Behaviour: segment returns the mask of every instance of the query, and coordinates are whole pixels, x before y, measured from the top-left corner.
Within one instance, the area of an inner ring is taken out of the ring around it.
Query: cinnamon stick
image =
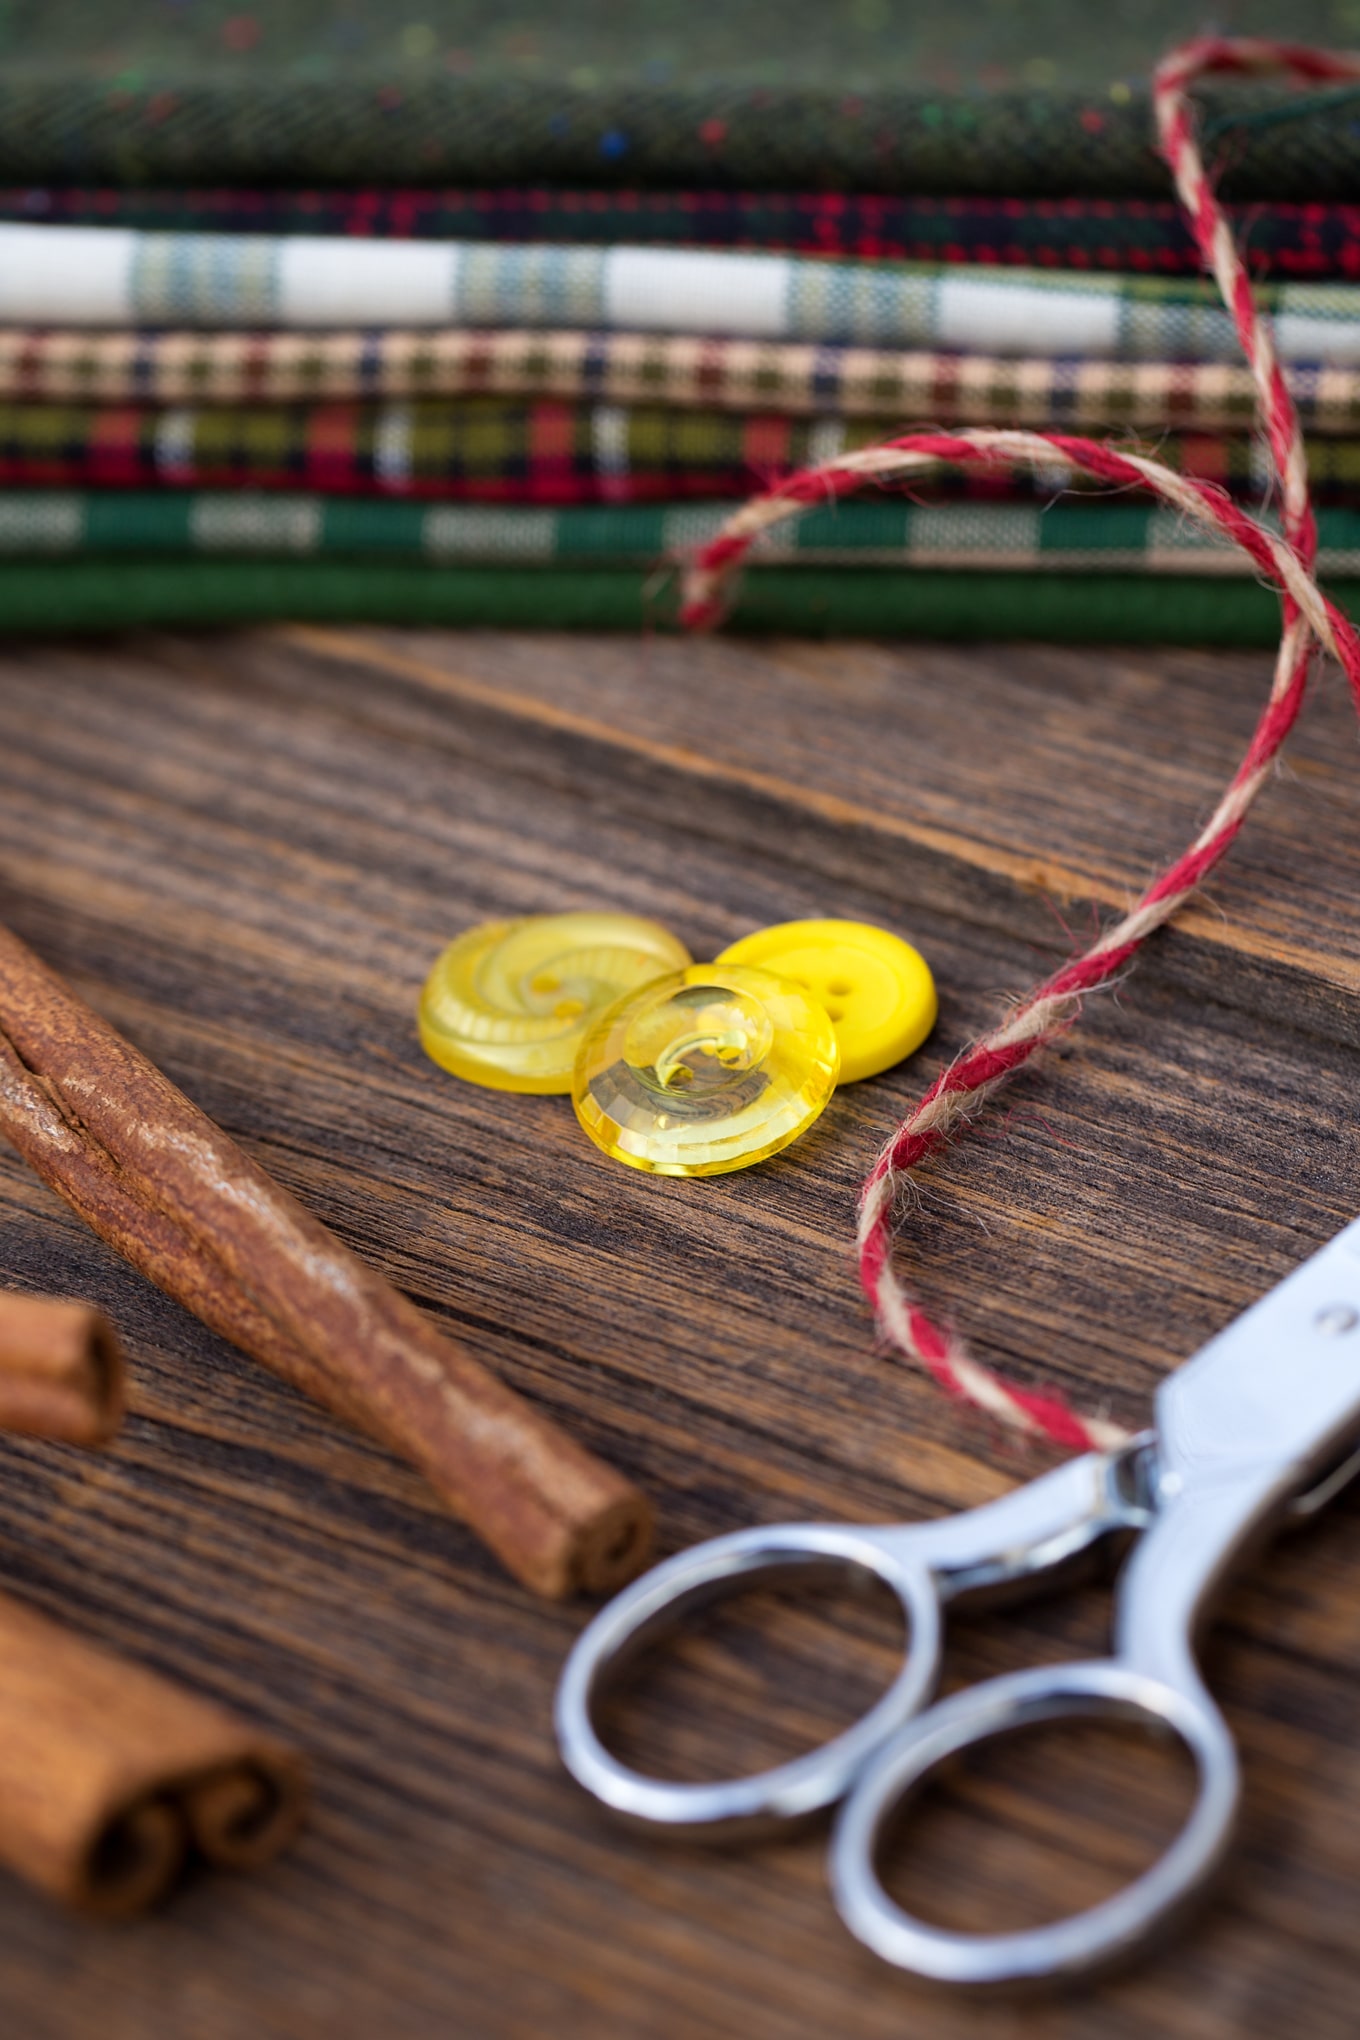
[[[110,1918],[138,1912],[166,1893],[191,1850],[224,1867],[251,1868],[268,1861],[294,1837],[305,1807],[304,1771],[296,1755],[251,1730],[217,1706],[87,1642],[10,1597],[0,1594],[0,1861],[63,1902]]]
[[[172,1296],[264,1365],[407,1457],[521,1580],[545,1595],[613,1588],[639,1568],[648,1551],[651,1512],[637,1489],[520,1400],[343,1245],[9,931],[0,929],[0,1128],[39,1174],[110,1244]]]
[[[0,1292],[0,1431],[29,1434],[86,1447],[102,1445],[115,1433],[122,1418],[124,1374],[121,1353],[113,1328],[98,1310],[82,1302]]]

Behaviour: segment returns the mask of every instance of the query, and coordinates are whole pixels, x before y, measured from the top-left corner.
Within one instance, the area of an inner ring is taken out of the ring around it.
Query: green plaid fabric
[[[649,566],[680,558],[714,535],[733,506],[725,503],[639,507],[524,508],[404,504],[301,493],[0,491],[0,557],[127,555],[239,555],[278,559],[369,556],[442,562],[546,567],[599,564]],[[794,562],[829,568],[969,569],[981,573],[1121,573],[1253,576],[1242,552],[1206,535],[1169,510],[1125,500],[1042,505],[917,503],[903,499],[866,498],[818,509],[762,538],[753,555],[754,566]],[[1320,571],[1331,576],[1360,576],[1360,509],[1331,509],[1319,512]]]
[[[515,0],[421,0],[419,7],[395,7],[381,0],[276,0],[251,12],[235,0],[148,7],[145,0],[7,0],[0,18],[0,59],[9,70],[87,71],[117,82],[125,92],[187,72],[247,85],[287,73],[312,80],[351,77],[415,84],[440,71],[458,80],[486,76],[559,91],[612,81],[707,86],[724,79],[774,91],[793,83],[845,94],[886,86],[930,89],[1106,87],[1112,79],[1140,76],[1174,37],[1188,33],[1185,0],[1138,0],[1138,5],[1095,9],[1079,0],[1025,0],[1023,8],[988,0],[955,0],[949,8],[922,9],[918,0],[884,0],[830,8],[824,0],[782,0],[777,14],[720,0],[575,0]],[[1231,31],[1348,46],[1356,25],[1347,0],[1293,0],[1286,23],[1275,0],[1234,0]]]
[[[1169,196],[1169,179],[1149,141],[1148,70],[1167,43],[1200,27],[1204,16],[1177,0],[1098,6],[1087,0],[970,0],[926,8],[917,0],[782,0],[778,10],[723,0],[551,0],[425,0],[411,9],[362,0],[276,0],[250,8],[235,0],[10,0],[0,11],[0,175],[11,183],[242,184],[603,182],[739,190],[806,184],[835,191]],[[1359,149],[1352,96],[1316,92],[1283,123],[1244,120],[1264,95],[1230,90],[1205,95],[1210,112],[1232,125],[1214,136],[1234,197],[1315,199],[1354,196]],[[1348,0],[1294,0],[1285,21],[1271,0],[1237,0],[1226,10],[1232,30],[1348,47],[1356,37]]]

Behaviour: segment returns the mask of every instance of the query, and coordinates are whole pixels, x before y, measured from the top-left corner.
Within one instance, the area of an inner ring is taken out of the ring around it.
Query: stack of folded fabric
[[[405,24],[372,1],[289,0],[258,16],[209,0],[151,13],[124,0],[47,0],[0,16],[0,620],[13,628],[287,616],[632,626],[673,613],[673,562],[748,494],[801,467],[925,422],[1049,426],[1141,445],[1268,512],[1269,468],[1254,433],[1252,384],[1153,149],[1145,76],[1182,10],[1148,3],[1131,29],[1066,0],[1000,10],[973,0],[927,28],[906,0],[737,10],[698,0],[498,11],[481,0],[430,0]],[[1152,505],[1082,487],[1057,465],[1014,481],[946,474],[917,498],[873,493],[812,513],[763,547],[740,595],[739,620],[767,628],[1245,640],[1269,636],[1275,611],[1242,559]],[[1205,126],[1308,430],[1324,574],[1344,595],[1360,564],[1360,92],[1254,89],[1206,94]],[[1344,42],[1346,7],[1300,0],[1291,33]]]

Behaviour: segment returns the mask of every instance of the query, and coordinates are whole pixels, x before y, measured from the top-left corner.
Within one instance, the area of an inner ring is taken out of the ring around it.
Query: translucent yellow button
[[[796,983],[756,968],[728,963],[690,966],[633,993],[597,1019],[582,1042],[572,1092],[577,1115],[589,1136],[610,1156],[640,1170],[671,1176],[712,1175],[744,1167],[781,1150],[811,1126],[833,1093],[840,1060],[835,1032],[824,1008]]]
[[[937,1016],[937,998],[932,974],[921,955],[900,937],[873,925],[838,919],[812,919],[779,924],[744,937],[723,951],[717,962],[761,967],[799,984],[827,1010],[840,1046],[840,1082],[854,1082],[883,1071],[914,1051],[927,1037]]]
[[[592,1020],[626,994],[689,963],[689,951],[659,923],[625,914],[580,912],[482,924],[461,935],[441,953],[422,991],[418,1012],[419,1035],[426,1053],[444,1068],[485,1087],[521,1092],[562,1093],[569,1091],[579,1048]]]

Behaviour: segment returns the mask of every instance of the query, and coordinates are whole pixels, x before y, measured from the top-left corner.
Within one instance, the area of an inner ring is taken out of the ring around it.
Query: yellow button
[[[595,1021],[581,1047],[571,1095],[586,1133],[609,1155],[635,1168],[671,1176],[712,1175],[748,1166],[785,1147],[811,1126],[833,1093],[839,1060],[835,1033],[824,1009],[798,986],[763,970],[731,965],[694,965],[636,991]]]
[[[854,1082],[883,1071],[914,1051],[927,1038],[937,1016],[937,997],[931,972],[920,954],[898,936],[870,924],[838,919],[812,919],[782,924],[752,933],[726,948],[717,962],[757,966],[795,981],[827,1009],[841,1047],[840,1082]]]
[[[627,914],[579,912],[481,924],[459,937],[441,953],[422,991],[418,1012],[420,1036],[425,1052],[445,1069],[482,1086],[519,1092],[562,1093],[569,1091],[579,1046],[593,1019],[625,994],[689,963],[689,953],[677,939],[657,923]]]

